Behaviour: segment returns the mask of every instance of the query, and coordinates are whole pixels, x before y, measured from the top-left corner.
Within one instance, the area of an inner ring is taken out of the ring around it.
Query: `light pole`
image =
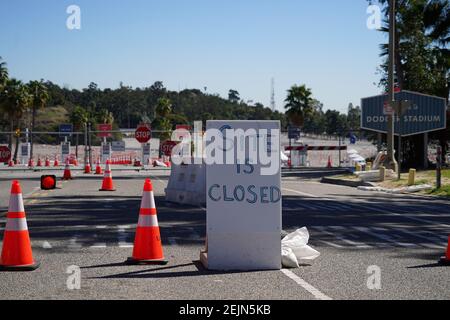
[[[396,11],[395,6],[396,0],[389,0],[389,50],[388,73],[388,85],[389,87],[388,94],[390,110],[388,116],[387,141],[387,156],[384,164],[386,168],[391,169],[398,172],[398,165],[395,159],[394,150],[394,138],[395,104],[395,83],[394,78],[395,56],[395,20],[396,22],[395,11]]]

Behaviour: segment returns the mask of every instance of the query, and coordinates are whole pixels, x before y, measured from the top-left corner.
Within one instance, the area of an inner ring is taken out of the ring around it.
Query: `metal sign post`
[[[439,189],[441,188],[442,184],[442,171],[441,173],[442,165],[442,148],[443,147],[439,146],[437,148],[437,155],[436,162],[437,160],[436,167],[436,188]]]

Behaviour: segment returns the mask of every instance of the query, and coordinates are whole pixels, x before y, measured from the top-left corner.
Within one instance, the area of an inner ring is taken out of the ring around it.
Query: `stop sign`
[[[166,156],[172,156],[172,149],[179,143],[174,141],[168,140],[161,144],[161,149],[162,153]]]
[[[151,129],[147,126],[141,126],[137,128],[135,132],[135,137],[139,143],[147,143],[151,138]]]
[[[9,148],[5,146],[0,146],[0,162],[4,162],[4,163],[8,162],[11,158],[11,152]]]

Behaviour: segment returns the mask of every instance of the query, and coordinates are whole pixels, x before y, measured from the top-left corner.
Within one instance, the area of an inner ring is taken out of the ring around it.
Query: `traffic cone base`
[[[11,272],[31,271],[33,271],[39,268],[40,267],[40,263],[39,262],[35,262],[35,263],[31,265],[13,266],[8,266],[0,265],[0,272],[10,271]]]
[[[168,264],[168,260],[160,259],[162,260],[137,260],[131,257],[129,257],[126,261],[125,263],[129,265],[166,265]]]

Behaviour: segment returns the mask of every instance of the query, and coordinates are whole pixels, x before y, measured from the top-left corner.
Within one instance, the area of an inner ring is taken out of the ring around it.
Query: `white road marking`
[[[423,239],[428,241],[432,240],[436,241],[436,240],[440,241],[437,239],[429,236],[425,236],[417,233],[418,232],[413,232],[408,230],[400,229],[396,229],[396,231],[400,231],[401,232],[417,238]],[[431,244],[427,243],[420,243],[421,246],[431,249],[442,249],[446,245],[433,242]]]
[[[344,247],[340,245],[330,242],[323,240],[317,240],[315,241],[320,242],[332,247],[340,249],[343,249]]]
[[[51,244],[47,241],[44,241],[42,244],[42,248],[46,249],[50,249],[52,248]]]
[[[288,191],[294,193],[308,197],[315,198],[322,198],[319,196],[308,193],[306,193],[299,191],[286,188],[282,188],[282,190]]]
[[[100,249],[107,248],[107,244],[105,243],[96,243],[98,244],[91,245],[90,248],[93,249]]]
[[[412,243],[408,243],[397,241],[394,240],[396,245],[403,247],[418,247],[418,245]],[[376,227],[371,228],[376,231],[386,232],[389,233],[390,231],[385,228],[377,227]],[[394,237],[395,235],[396,234],[391,235]]]
[[[133,248],[134,244],[126,242],[126,237],[127,239],[126,233],[126,229],[124,228],[120,228],[119,226],[118,233],[118,239],[119,247],[122,248]]]
[[[82,245],[78,243],[77,242],[79,235],[80,234],[76,234],[76,235],[72,237],[69,241],[69,243],[68,248],[71,249],[81,249],[82,247]]]
[[[358,241],[353,241],[348,239],[342,238],[344,237],[340,235],[339,238],[340,239],[346,243],[355,246],[360,249],[369,249],[373,248],[373,247],[365,243]],[[340,230],[344,231],[348,229],[347,228],[339,226],[333,226],[329,228],[331,228],[336,230]]]
[[[360,227],[354,226],[356,227],[351,227],[351,228],[363,233],[370,235],[383,241],[388,242],[392,244],[396,244],[396,242],[390,237],[386,235],[371,231],[371,229],[366,227]],[[392,245],[386,244],[387,243],[382,243],[378,246],[389,248],[392,248]]]
[[[365,210],[378,212],[395,216],[401,217],[415,221],[421,222],[434,225],[439,227],[446,228],[450,228],[450,225],[444,224],[440,224],[440,223],[424,219],[419,218],[406,214],[402,214],[393,212],[385,209],[381,209],[373,206],[369,207],[359,202],[352,202],[352,205],[358,206],[364,208]]]
[[[321,300],[333,300],[332,298],[326,295],[311,285],[291,271],[286,269],[282,269],[281,272],[283,273],[289,278],[295,282],[299,285],[304,289],[313,295],[316,299]]]

